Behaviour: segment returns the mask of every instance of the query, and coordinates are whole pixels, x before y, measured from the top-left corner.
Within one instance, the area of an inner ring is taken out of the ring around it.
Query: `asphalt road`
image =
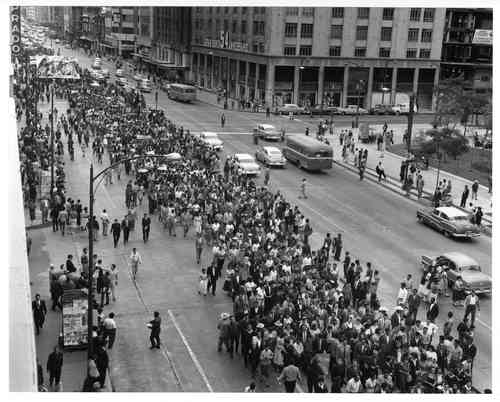
[[[370,261],[381,273],[380,291],[383,303],[392,311],[400,283],[408,273],[412,273],[417,283],[420,276],[419,260],[422,254],[432,255],[449,251],[461,251],[476,259],[486,273],[491,274],[491,238],[484,236],[471,242],[451,240],[427,227],[417,223],[415,215],[418,204],[367,181],[360,182],[357,176],[337,166],[324,173],[315,174],[307,173],[289,165],[286,169],[271,171],[271,184],[279,189],[311,219],[314,230],[322,236],[327,232],[343,234],[345,249],[364,263]],[[215,346],[215,324],[216,314],[231,307],[224,296],[217,296],[215,303],[200,301],[193,295],[197,272],[189,254],[190,242],[178,248],[178,242],[185,242],[178,238],[174,247],[159,234],[153,236],[142,257],[149,248],[161,250],[169,256],[147,254],[153,264],[170,261],[166,271],[160,269],[141,286],[142,297],[150,309],[156,306],[181,311],[178,321],[199,364],[209,375],[208,380],[216,391],[239,391],[244,384],[245,374],[240,371],[241,377],[232,371],[234,365],[222,362],[220,357],[211,352]],[[266,120],[264,115],[245,112],[224,111],[226,118],[226,127],[222,130],[219,123],[222,110],[206,103],[185,104],[171,101],[160,90],[158,103],[174,122],[194,131],[218,131],[225,144],[224,153],[247,152],[253,154],[255,150],[250,133],[255,124]],[[475,366],[473,382],[476,387],[483,389],[492,385],[491,376],[491,298],[487,296],[481,299],[481,309],[476,322],[475,339],[478,350]],[[181,338],[171,353],[178,353],[188,368],[184,378],[197,379],[190,390],[204,391],[204,379]],[[311,123],[307,116],[293,121],[274,115],[270,121],[278,127],[284,126],[288,132],[303,132],[305,127]],[[120,207],[112,207],[113,215],[123,212],[123,193],[114,187],[103,194],[108,208],[110,203]],[[444,298],[440,303],[440,318],[437,322],[441,329],[447,311],[455,311],[457,324],[463,315],[463,308],[452,308],[450,298]],[[307,177],[309,197],[307,201],[297,199],[301,177]],[[85,192],[87,175],[78,169],[76,180]],[[379,122],[403,122],[405,118],[368,117]],[[134,314],[134,308],[144,310],[144,306],[131,308],[121,295],[121,300],[129,316]],[[79,53],[78,58],[83,65],[89,66],[92,61]],[[134,353],[136,344],[124,345],[126,353]],[[137,301],[138,290],[131,289],[131,293],[126,296]],[[154,92],[146,95],[147,103],[154,105]],[[132,382],[135,374],[132,369],[127,380]],[[155,391],[165,389],[154,384]],[[115,71],[105,60],[104,65]],[[157,286],[160,279],[163,286]],[[131,382],[129,390],[134,390]],[[419,318],[425,317],[422,311]],[[62,50],[70,54],[75,52]]]

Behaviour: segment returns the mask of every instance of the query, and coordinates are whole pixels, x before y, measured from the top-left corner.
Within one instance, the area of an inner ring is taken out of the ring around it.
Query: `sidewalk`
[[[196,95],[198,100],[224,110],[224,105],[225,97],[220,96],[219,102],[217,102],[217,94],[215,91],[211,91],[197,87],[197,93]],[[237,111],[246,113],[263,114],[265,113],[265,110],[262,110],[254,112],[250,110],[238,110],[239,101],[228,96],[228,109],[226,110],[233,111]],[[232,108],[232,102],[234,102],[234,108]]]
[[[48,387],[49,374],[45,371],[48,356],[58,344],[59,337],[62,329],[62,316],[60,310],[52,311],[49,288],[48,270],[51,263],[56,267],[65,261],[68,254],[76,255],[78,250],[71,235],[63,237],[58,233],[54,234],[50,224],[41,226],[41,212],[37,205],[36,218],[28,229],[32,238],[32,247],[29,259],[30,280],[32,299],[38,292],[46,303],[48,311],[43,329],[40,331],[40,335],[35,337],[37,357],[43,368],[45,386],[51,391],[57,391]],[[86,375],[87,365],[87,349],[72,351],[63,351],[64,360],[59,391],[70,392],[80,392]],[[68,103],[64,100],[56,100],[53,105],[60,110],[66,110]],[[44,115],[43,124],[47,119],[46,115],[48,108],[48,103],[39,103],[39,109]],[[112,391],[108,375],[103,391]],[[25,208],[26,224],[30,225],[29,212]],[[65,162],[68,163],[68,155],[65,153]],[[62,141],[66,144],[65,137]]]
[[[403,157],[386,151],[377,151],[377,144],[366,144],[358,142],[355,148],[368,149],[367,172],[376,177],[375,168],[381,160],[388,180],[387,183],[393,187],[398,187],[400,193],[405,194],[402,189],[399,175],[401,163],[404,159]],[[480,185],[479,188],[477,201],[473,201],[470,195],[467,201],[467,210],[470,212],[469,203],[473,203],[473,207],[480,206],[484,213],[483,219],[486,225],[491,225],[492,217],[492,194],[488,194],[488,187]],[[441,170],[439,173],[439,181],[444,179],[452,181],[452,189],[451,194],[454,205],[460,205],[461,196],[465,185],[472,186],[472,182],[468,180]],[[341,165],[346,165],[353,169],[357,170],[354,166],[354,155],[348,154],[347,165],[342,158],[342,148],[339,141],[338,134],[343,127],[337,127],[332,143],[334,158],[335,162]],[[421,171],[424,182],[424,193],[433,194],[438,174],[437,169],[431,167],[427,170]],[[391,127],[395,133],[400,131],[398,127]]]

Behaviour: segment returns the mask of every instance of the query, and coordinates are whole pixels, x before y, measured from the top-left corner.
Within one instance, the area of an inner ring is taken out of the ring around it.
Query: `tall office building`
[[[366,107],[379,103],[407,103],[410,95],[415,92],[420,110],[431,109],[433,105],[433,89],[438,83],[445,9],[429,8],[385,8],[251,7],[194,7],[193,12],[193,35],[191,72],[193,81],[205,88],[226,90],[229,96],[234,99],[265,101],[269,105],[277,105],[285,103],[342,105],[357,104]]]
[[[446,12],[446,18],[443,39],[441,70],[441,78],[447,78],[461,76],[469,88],[479,93],[486,93],[492,91],[493,31],[493,9],[468,9],[448,8]]]

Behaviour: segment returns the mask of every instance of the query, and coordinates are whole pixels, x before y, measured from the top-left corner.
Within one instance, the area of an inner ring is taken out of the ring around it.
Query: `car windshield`
[[[207,139],[216,139],[218,138],[216,133],[205,133],[204,136]]]
[[[481,270],[480,266],[476,265],[469,265],[471,266],[466,266],[462,267],[462,270],[468,270],[480,272]]]
[[[240,163],[250,163],[254,162],[253,158],[249,156],[241,156],[237,158]]]
[[[269,132],[275,132],[276,130],[275,128],[271,126],[272,127],[264,127],[264,131]]]
[[[274,156],[280,156],[281,154],[282,153],[278,150],[268,150],[268,154]]]

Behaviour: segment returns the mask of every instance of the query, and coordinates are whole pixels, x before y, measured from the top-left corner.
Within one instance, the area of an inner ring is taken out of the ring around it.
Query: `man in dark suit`
[[[121,226],[117,219],[115,219],[111,226],[111,230],[113,237],[114,244],[114,248],[116,248],[119,241],[121,230]]]
[[[215,296],[216,286],[217,279],[218,279],[216,270],[212,263],[207,269],[208,284],[207,288],[208,294],[210,291],[211,288],[212,290],[212,295]]]
[[[154,311],[154,319],[149,322],[150,326],[151,333],[150,334],[150,339],[151,345],[150,349],[158,348],[159,350],[160,346],[160,341],[161,323],[161,319],[160,315],[158,311]]]
[[[77,270],[72,260],[73,258],[72,254],[68,255],[66,263],[66,271],[72,273],[76,272]]]
[[[147,214],[144,214],[144,216],[142,219],[142,224],[143,240],[146,244],[147,240],[148,242],[150,229],[151,224],[151,220]]]
[[[123,232],[123,240],[125,246],[128,242],[130,230],[130,225],[127,216],[125,216],[121,223],[121,228]]]
[[[40,328],[42,328],[45,320],[45,315],[47,314],[47,310],[46,306],[45,301],[40,299],[40,294],[36,294],[35,299],[32,303],[32,308],[34,317],[34,321],[36,329],[36,333],[38,336],[40,332]]]
[[[49,384],[51,388],[54,384],[57,388],[60,382],[61,374],[63,363],[63,354],[55,346],[53,351],[48,357],[47,364],[47,371],[49,374]]]
[[[427,312],[427,320],[433,323],[437,317],[439,313],[439,308],[437,302],[435,298],[431,298],[431,303]]]

